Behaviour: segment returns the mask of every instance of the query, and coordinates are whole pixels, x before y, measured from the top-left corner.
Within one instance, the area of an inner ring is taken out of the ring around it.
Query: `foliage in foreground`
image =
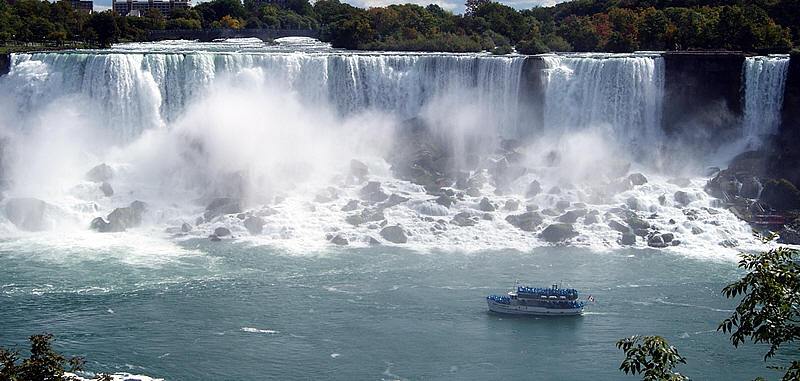
[[[0,347],[0,381],[73,381],[78,379],[65,374],[70,373],[81,371],[85,361],[79,357],[73,357],[67,358],[52,349],[53,335],[49,334],[32,335],[29,339],[31,345],[29,358],[21,360],[19,352]],[[111,381],[111,377],[107,375],[101,375],[96,380],[101,381]]]
[[[735,348],[748,341],[755,343],[768,344],[770,348],[764,357],[765,361],[776,355],[779,349],[800,340],[800,266],[797,262],[800,258],[800,250],[784,247],[780,247],[763,253],[742,253],[738,267],[748,272],[743,278],[726,286],[721,292],[728,298],[742,298],[732,315],[720,323],[718,330],[730,335],[731,341]],[[644,374],[643,380],[687,380],[685,376],[671,372],[678,363],[685,363],[685,359],[660,336],[633,337],[618,341],[616,345],[626,353],[620,369],[627,374]],[[782,381],[793,381],[800,380],[800,360],[793,360],[788,366],[775,368],[785,372]],[[798,355],[795,350],[792,355]]]
[[[681,381],[688,380],[688,377],[672,370],[679,364],[686,364],[685,358],[680,355],[675,347],[671,346],[666,340],[659,336],[634,336],[617,341],[616,346],[625,352],[626,357],[619,368],[626,374],[636,375],[641,373],[643,381]]]

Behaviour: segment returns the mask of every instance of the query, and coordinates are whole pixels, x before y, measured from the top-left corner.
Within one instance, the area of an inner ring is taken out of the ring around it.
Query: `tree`
[[[84,363],[83,359],[79,357],[66,358],[52,349],[53,334],[43,334],[41,335],[34,335],[29,338],[31,345],[31,353],[30,357],[19,362],[19,352],[0,348],[0,380],[41,381],[68,381],[77,380],[77,378],[66,375],[67,371],[71,373],[81,371]],[[96,380],[101,381],[111,381],[111,376],[102,373]]]
[[[93,13],[89,22],[89,27],[94,31],[101,46],[106,47],[111,43],[116,41],[120,33],[120,31],[117,25],[113,12],[109,10],[110,11],[99,12]]]
[[[730,284],[723,289],[723,294],[728,298],[743,297],[733,314],[719,325],[718,330],[731,334],[730,339],[735,348],[749,339],[755,343],[764,343],[770,345],[770,349],[764,356],[765,361],[774,356],[781,347],[800,339],[800,264],[797,263],[800,251],[784,247],[780,247],[764,253],[744,253],[737,267],[749,271],[742,279]],[[800,362],[793,360],[786,375],[800,373]]]
[[[477,9],[481,6],[493,2],[490,0],[466,0],[465,5],[465,14],[468,16],[472,16]]]
[[[663,338],[659,336],[634,336],[617,341],[616,347],[624,351],[626,356],[619,368],[626,374],[636,375],[643,374],[643,381],[680,381],[689,380],[689,378],[673,370],[677,365],[686,363],[685,358],[679,354],[676,348],[672,346]]]

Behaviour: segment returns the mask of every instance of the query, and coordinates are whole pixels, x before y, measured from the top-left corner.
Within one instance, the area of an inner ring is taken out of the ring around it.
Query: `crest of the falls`
[[[746,57],[743,67],[743,93],[744,109],[743,136],[745,143],[752,148],[756,148],[763,144],[763,139],[768,135],[775,134],[780,125],[786,79],[790,60],[788,56],[783,55],[779,56],[768,56]]]

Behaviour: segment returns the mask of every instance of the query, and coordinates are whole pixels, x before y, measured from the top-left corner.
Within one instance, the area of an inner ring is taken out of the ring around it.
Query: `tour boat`
[[[534,315],[567,316],[581,315],[584,310],[585,303],[578,300],[578,291],[574,289],[559,288],[557,284],[549,288],[536,288],[517,285],[515,291],[511,291],[504,295],[490,295],[486,297],[489,310],[498,313],[520,315]],[[588,300],[592,301],[594,297],[590,296]]]

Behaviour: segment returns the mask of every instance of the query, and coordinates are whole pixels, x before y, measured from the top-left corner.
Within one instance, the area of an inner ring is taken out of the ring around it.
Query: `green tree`
[[[633,336],[618,341],[615,346],[625,352],[625,358],[619,368],[626,374],[636,375],[641,374],[643,381],[680,381],[689,380],[686,376],[674,371],[675,367],[686,362],[684,357],[679,354],[676,348],[670,345],[666,340],[659,336]]]
[[[118,39],[120,32],[113,12],[109,10],[110,11],[98,12],[93,13],[89,21],[89,27],[96,33],[97,39],[101,46],[107,47]]]
[[[72,373],[81,371],[85,361],[79,357],[67,358],[52,349],[53,337],[50,333],[30,336],[30,357],[19,362],[20,356],[18,352],[0,347],[0,380],[7,381],[70,381],[77,380],[77,378],[66,375],[67,372]],[[111,381],[111,377],[106,374],[100,374],[95,380],[102,381]]]

